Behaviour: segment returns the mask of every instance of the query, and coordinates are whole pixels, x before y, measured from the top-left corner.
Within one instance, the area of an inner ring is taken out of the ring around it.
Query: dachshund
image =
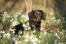
[[[43,19],[45,22],[46,14],[41,10],[32,10],[32,11],[28,13],[29,21],[29,23],[31,30],[36,29],[36,31],[40,31],[41,27],[41,20]]]

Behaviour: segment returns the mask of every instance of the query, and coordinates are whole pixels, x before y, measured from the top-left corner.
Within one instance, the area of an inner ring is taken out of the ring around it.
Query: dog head
[[[32,20],[36,22],[40,22],[42,18],[44,20],[45,20],[46,14],[41,10],[32,10],[28,15],[30,20]]]

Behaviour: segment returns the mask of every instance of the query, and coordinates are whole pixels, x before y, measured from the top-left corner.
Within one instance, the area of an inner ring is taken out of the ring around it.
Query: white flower
[[[35,43],[36,42],[33,38],[31,41],[31,42]]]
[[[31,35],[30,38],[31,40],[33,37],[33,35]]]
[[[12,40],[15,41],[16,41],[16,38],[14,36]]]
[[[28,29],[31,29],[29,26]]]
[[[57,44],[62,44],[60,42]]]
[[[22,25],[25,26],[25,24]]]
[[[18,44],[18,41],[16,39],[15,44]]]
[[[38,43],[41,43],[41,40],[39,40]]]
[[[27,28],[24,30],[29,30]]]
[[[24,27],[28,27],[24,24],[23,25]]]
[[[39,29],[42,31],[44,29]]]
[[[65,44],[63,42],[59,42],[58,44]]]
[[[14,20],[13,17],[10,21],[10,22]]]
[[[7,34],[10,38],[10,34],[8,33]]]
[[[50,15],[54,15],[54,13],[52,12],[50,12]]]
[[[9,33],[5,33],[3,37],[6,38],[4,37],[10,38],[10,34]]]
[[[33,44],[36,44],[34,41]]]
[[[60,34],[62,33],[61,31]]]
[[[41,36],[38,37],[41,38]]]
[[[19,33],[22,34],[24,32]]]
[[[19,12],[19,15],[21,15],[21,12]]]
[[[44,35],[46,35],[47,34],[45,30]]]
[[[56,38],[58,35],[56,32],[55,34]]]
[[[58,32],[60,32],[59,29]]]
[[[52,32],[52,31],[53,30],[49,31]]]
[[[36,30],[33,31],[36,32]]]
[[[25,16],[23,15],[20,17],[25,18]]]
[[[17,15],[20,13],[16,12]]]
[[[58,19],[58,23],[62,22],[61,21],[61,19]]]
[[[4,33],[6,32],[2,31],[0,33]]]
[[[10,29],[10,31],[13,31],[13,29]]]
[[[27,20],[29,19],[27,14],[25,17]]]
[[[4,18],[8,18],[9,16],[7,12],[4,12]]]
[[[28,42],[28,39],[26,39],[25,42]]]
[[[59,39],[60,39],[59,35],[58,38]]]
[[[37,42],[38,40],[38,38],[34,38],[30,41],[33,42]]]
[[[55,19],[55,17],[52,17],[52,19]]]
[[[29,38],[29,35],[26,35],[25,38]]]
[[[29,25],[29,23],[26,24]]]
[[[38,38],[33,39],[36,41],[38,41]]]

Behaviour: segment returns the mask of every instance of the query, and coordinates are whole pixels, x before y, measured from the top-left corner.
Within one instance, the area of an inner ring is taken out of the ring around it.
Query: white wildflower
[[[59,29],[58,32],[60,32]]]
[[[41,40],[39,40],[38,43],[41,43]]]
[[[29,20],[28,15],[26,15],[25,18],[26,19],[28,20],[28,18]]]
[[[36,30],[33,31],[36,32]]]
[[[52,17],[53,21],[55,18],[56,17]]]
[[[61,31],[60,34],[62,33]]]
[[[8,37],[10,37],[10,35],[11,34],[7,33]]]
[[[26,39],[25,42],[28,42],[28,39]]]
[[[41,36],[38,37],[41,38]]]
[[[65,44],[63,42],[59,42],[58,44]]]
[[[33,37],[33,35],[31,35],[30,38],[31,40]]]
[[[29,25],[29,23],[26,24]]]
[[[10,21],[10,22],[14,20],[13,17]]]
[[[59,39],[60,39],[59,35],[58,38]]]
[[[29,35],[26,35],[25,38],[29,38]]]
[[[3,37],[6,38],[4,37],[10,38],[10,34],[9,33],[5,33]]]
[[[18,44],[18,41],[16,39],[15,44]]]
[[[36,44],[34,41],[33,44]]]
[[[32,28],[28,27],[29,30]]]
[[[38,38],[35,38],[35,41],[38,41]]]
[[[14,36],[12,40],[15,41],[16,41],[16,38]]]
[[[60,42],[57,44],[62,44]]]
[[[21,35],[23,32],[20,32]]]
[[[31,42],[35,43],[36,42],[33,38],[31,41]]]
[[[20,17],[25,18],[25,16],[23,15]]]
[[[55,34],[56,38],[58,35],[56,32]]]
[[[21,12],[17,13],[20,15],[21,15]]]
[[[47,34],[45,30],[44,35],[46,35]]]
[[[24,27],[28,27],[24,24],[23,25]]]
[[[20,14],[18,13],[20,12],[16,12],[16,15]]]
[[[25,30],[28,30],[28,28],[25,28]]]
[[[49,31],[52,32],[52,31],[53,30]]]
[[[50,15],[54,15],[54,13],[52,12],[50,12]]]
[[[43,30],[41,29],[40,29],[41,31]]]
[[[30,41],[34,43],[38,41],[38,38],[34,38]]]
[[[2,31],[0,33],[4,33],[6,32]]]

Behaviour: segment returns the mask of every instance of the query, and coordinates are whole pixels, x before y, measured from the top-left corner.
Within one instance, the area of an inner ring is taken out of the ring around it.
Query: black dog
[[[15,29],[15,33],[13,34],[18,35],[18,33],[21,29],[22,31],[22,36],[23,34],[24,29],[23,24],[19,24],[15,26],[11,29]]]
[[[28,13],[29,20],[29,24],[31,28],[32,31],[34,28],[34,26],[36,30],[40,31],[41,25],[41,21],[42,19],[45,20],[46,14],[41,10],[32,10],[32,11]]]

